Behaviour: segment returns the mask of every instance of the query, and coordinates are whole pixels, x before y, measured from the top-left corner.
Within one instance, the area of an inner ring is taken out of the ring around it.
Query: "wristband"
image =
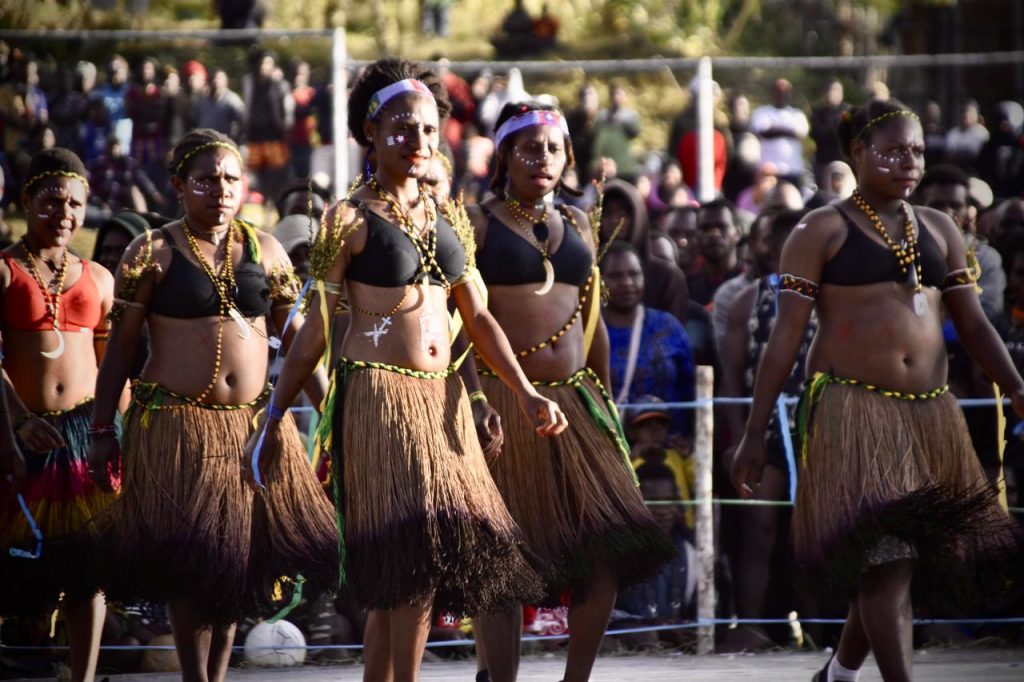
[[[266,410],[268,420],[275,420],[280,421],[285,415],[285,411],[279,408],[268,402]]]
[[[116,438],[117,434],[115,425],[111,424],[98,425],[94,424],[89,427],[87,432],[90,442],[109,438]]]
[[[469,394],[469,400],[471,404],[478,402],[488,402],[487,398],[485,394],[482,390],[478,390],[473,392]]]

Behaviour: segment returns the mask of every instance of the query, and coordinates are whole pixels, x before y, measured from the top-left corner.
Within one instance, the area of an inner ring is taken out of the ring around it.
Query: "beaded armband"
[[[310,275],[314,280],[326,280],[327,275],[338,256],[347,238],[357,230],[357,222],[355,218],[348,222],[342,222],[341,211],[337,204],[334,213],[334,220],[328,224],[327,217],[329,213],[325,213],[321,222],[321,226],[311,250]]]
[[[594,244],[599,248],[598,253],[603,254],[600,248],[600,228],[603,212],[603,206],[605,178],[603,174],[599,180],[594,181],[596,192],[596,199],[587,212],[587,216],[590,223]]]
[[[813,301],[817,299],[819,292],[819,285],[816,283],[801,277],[789,274],[782,274],[780,280],[780,284],[779,288],[780,292],[786,291],[790,291],[802,297]]]
[[[949,273],[944,280],[941,287],[941,291],[945,292],[952,289],[966,287],[974,287],[977,280],[974,271],[970,268],[964,268]]]
[[[298,298],[301,291],[301,283],[292,267],[276,265],[271,270],[268,277],[269,291],[269,298],[274,305],[293,305]]]
[[[121,268],[120,296],[116,298],[106,318],[112,323],[119,321],[127,307],[145,308],[144,305],[136,302],[139,287],[143,279],[162,270],[153,255],[152,240],[152,231],[147,230],[145,244],[139,249],[131,263],[122,263]]]

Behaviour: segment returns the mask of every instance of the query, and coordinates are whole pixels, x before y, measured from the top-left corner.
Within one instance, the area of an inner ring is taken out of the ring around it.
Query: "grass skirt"
[[[387,367],[356,367],[343,360],[336,371],[337,396],[333,408],[333,477],[340,527],[344,528],[344,582],[361,606],[380,611],[433,601],[436,608],[469,615],[496,612],[540,596],[541,582],[522,553],[522,536],[508,512],[490,476],[476,435],[468,397],[458,375],[414,373]]]
[[[337,573],[337,535],[330,503],[311,468],[290,413],[268,432],[260,467],[266,487],[258,490],[242,480],[241,452],[253,431],[254,405],[230,409],[211,409],[188,404],[149,409],[136,401],[127,416],[123,448],[123,480],[121,495],[102,520],[105,554],[105,589],[112,600],[127,603],[143,600],[188,602],[204,623],[227,623],[264,612],[270,604],[275,579],[302,573],[309,588],[333,588]]]
[[[35,551],[36,541],[14,495],[6,485],[0,493],[0,586],[0,615],[32,615],[51,609],[57,602],[61,592],[77,598],[88,598],[97,591],[98,582],[94,530],[89,522],[114,500],[114,496],[103,492],[93,484],[86,466],[89,444],[87,430],[92,421],[93,401],[89,399],[71,409],[41,417],[62,435],[66,446],[44,453],[34,452],[18,441],[26,462],[26,478],[21,490],[24,499],[43,536],[42,552],[38,559],[12,557],[7,550],[13,547],[29,551]]]
[[[570,590],[574,600],[585,599],[585,588],[598,571],[607,571],[623,587],[647,579],[676,554],[669,538],[656,524],[637,489],[633,472],[617,440],[625,441],[596,379],[583,369],[555,387],[536,383],[539,392],[559,405],[568,420],[568,428],[557,437],[538,437],[512,392],[496,377],[481,375],[482,387],[489,401],[501,416],[504,435],[502,452],[491,465],[491,471],[513,517],[523,530],[531,550],[544,562],[548,597]]]
[[[812,412],[807,422],[807,451],[799,473],[798,496],[792,525],[796,557],[810,575],[823,576],[833,589],[855,592],[866,567],[896,558],[915,558],[914,601],[941,611],[954,610],[1018,587],[1024,575],[1019,529],[998,506],[995,488],[989,485],[974,453],[961,410],[950,392],[927,400],[900,400],[857,386],[829,383],[808,407]]]

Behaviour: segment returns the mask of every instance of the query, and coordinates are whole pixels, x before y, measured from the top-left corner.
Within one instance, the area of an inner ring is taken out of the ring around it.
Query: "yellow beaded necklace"
[[[229,224],[225,241],[225,254],[220,273],[216,273],[213,264],[209,263],[200,249],[192,227],[188,223],[186,216],[182,220],[183,230],[192,253],[211,281],[218,295],[219,304],[216,347],[212,377],[207,385],[194,400],[202,401],[214,387],[219,376],[222,362],[224,319],[229,316],[233,308],[232,293],[235,289],[233,259],[232,255],[236,229],[234,221]]]
[[[48,313],[52,318],[54,331],[59,329],[59,315],[61,307],[62,297],[69,261],[67,248],[63,247],[61,263],[55,274],[56,281],[48,285],[44,281],[38,268],[35,263],[35,254],[30,250],[27,240],[23,237],[20,243],[25,252],[30,272],[44,295]]]
[[[890,236],[879,215],[868,203],[857,188],[852,195],[852,199],[857,208],[862,211],[894,255],[903,274],[907,275],[907,281],[914,291],[913,301],[914,311],[918,316],[923,316],[927,309],[927,303],[923,293],[921,253],[917,247],[918,236],[906,202],[901,202],[900,207],[904,223],[904,238],[899,244]]]

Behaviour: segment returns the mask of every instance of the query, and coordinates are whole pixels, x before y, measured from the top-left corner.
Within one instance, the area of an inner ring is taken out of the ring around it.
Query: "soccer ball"
[[[283,620],[273,623],[262,622],[253,627],[246,637],[244,647],[244,657],[249,664],[261,667],[284,667],[302,664],[306,655],[304,635],[293,623]]]

